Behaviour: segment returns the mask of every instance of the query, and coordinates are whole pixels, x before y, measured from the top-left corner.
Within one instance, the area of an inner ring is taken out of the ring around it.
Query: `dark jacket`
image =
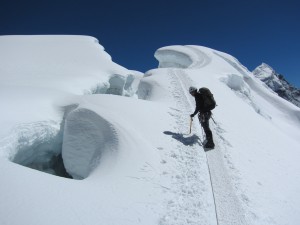
[[[193,114],[194,115],[196,115],[198,112],[203,113],[208,111],[210,110],[204,110],[203,103],[203,96],[199,93],[197,91],[194,97],[196,102],[196,108]]]

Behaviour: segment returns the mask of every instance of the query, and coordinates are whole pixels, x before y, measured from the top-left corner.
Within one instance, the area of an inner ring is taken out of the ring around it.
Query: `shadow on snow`
[[[202,146],[201,140],[198,136],[194,134],[191,136],[189,136],[185,137],[186,134],[179,133],[175,133],[170,131],[164,131],[163,133],[167,135],[171,135],[175,140],[179,141],[185,145],[187,146],[191,146],[195,144],[200,144],[198,145]]]

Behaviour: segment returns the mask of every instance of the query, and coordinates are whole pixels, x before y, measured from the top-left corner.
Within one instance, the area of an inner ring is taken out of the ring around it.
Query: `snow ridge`
[[[205,182],[209,177],[206,163],[201,163],[206,161],[205,154],[201,149],[202,141],[200,137],[196,134],[187,137],[189,121],[188,122],[189,115],[193,110],[191,107],[191,98],[187,93],[188,88],[191,84],[183,70],[169,69],[165,71],[164,76],[168,77],[170,84],[169,94],[170,92],[176,103],[175,107],[170,113],[174,119],[175,126],[174,127],[175,131],[166,131],[165,134],[170,135],[174,140],[175,148],[171,151],[170,156],[166,156],[165,162],[172,161],[175,167],[172,178],[174,184],[169,191],[173,194],[172,195],[167,203],[167,214],[161,219],[161,224],[168,225],[195,224],[217,224],[214,210],[213,195],[210,184]],[[200,201],[206,198],[209,198],[207,203]],[[193,124],[194,127],[198,127],[196,120]],[[179,199],[175,201],[174,199]]]

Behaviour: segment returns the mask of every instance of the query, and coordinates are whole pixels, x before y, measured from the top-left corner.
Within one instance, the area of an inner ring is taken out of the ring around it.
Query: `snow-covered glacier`
[[[153,55],[158,61],[158,68],[142,73],[117,65],[95,38],[86,36],[1,36],[0,41],[0,99],[2,103],[0,138],[1,199],[0,208],[0,224],[129,224],[157,224],[162,225],[205,224],[286,224],[293,225],[298,223],[300,199],[299,190],[300,178],[298,174],[300,115],[299,108],[273,94],[233,56],[213,49],[195,45],[169,46],[158,49]],[[189,86],[208,87],[213,93],[218,105],[213,112],[214,121],[210,122],[216,145],[214,150],[206,152],[202,149],[203,135],[197,119],[192,122],[192,134],[188,134],[190,122],[189,115],[194,111],[195,103],[188,91]]]

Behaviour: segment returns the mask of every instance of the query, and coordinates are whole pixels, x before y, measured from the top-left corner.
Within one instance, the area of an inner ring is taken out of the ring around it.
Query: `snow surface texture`
[[[35,224],[111,224],[210,225],[247,224],[251,225],[282,224],[296,225],[300,219],[300,185],[299,162],[300,113],[299,108],[271,93],[269,89],[233,57],[222,52],[199,46],[169,46],[157,50],[155,56],[159,61],[159,68],[148,71],[143,77],[139,72],[128,70],[112,62],[110,57],[95,38],[81,36],[0,36],[0,96],[3,109],[1,113],[0,152],[1,186],[0,223],[4,225]],[[216,123],[211,122],[216,149],[205,152],[202,147],[204,137],[197,119],[192,122],[192,133],[189,135],[189,115],[194,111],[195,103],[188,91],[190,85],[210,88],[218,104],[212,113]],[[68,179],[47,174],[68,175],[76,179]],[[43,173],[29,168],[34,168],[48,173]]]
[[[278,74],[275,70],[268,65],[264,63],[261,64],[263,65],[258,66],[253,72],[254,75],[264,82],[267,86],[281,97],[289,101],[299,107],[300,107],[300,90],[290,84],[289,83],[289,82],[284,79],[283,75]]]

